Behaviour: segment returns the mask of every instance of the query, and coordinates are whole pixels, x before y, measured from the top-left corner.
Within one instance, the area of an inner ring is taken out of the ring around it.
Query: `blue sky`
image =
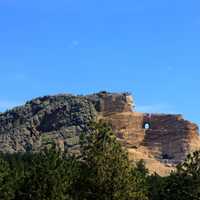
[[[183,0],[109,0],[61,0],[57,1],[47,0],[36,0],[32,1],[22,0],[0,0],[0,70],[1,74],[0,81],[0,111],[4,110],[23,103],[31,98],[48,94],[66,93],[84,94],[96,92],[101,90],[116,91],[128,91],[133,93],[138,111],[176,113],[182,113],[188,119],[200,124],[200,95],[199,91],[200,83],[200,11],[200,1],[196,0],[187,1]]]

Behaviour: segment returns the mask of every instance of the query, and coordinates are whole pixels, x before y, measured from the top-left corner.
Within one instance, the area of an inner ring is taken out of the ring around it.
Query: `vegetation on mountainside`
[[[41,152],[32,154],[31,153],[5,154],[0,154],[0,200],[169,200],[190,200],[200,199],[200,152],[196,152],[188,156],[184,163],[177,166],[177,171],[172,173],[167,177],[160,177],[158,174],[150,175],[142,160],[134,165],[129,162],[127,152],[120,144],[111,130],[107,125],[101,123],[99,124],[93,124],[91,130],[91,134],[84,134],[81,138],[81,152],[80,156],[76,157],[69,154],[60,152],[56,148],[46,149]]]

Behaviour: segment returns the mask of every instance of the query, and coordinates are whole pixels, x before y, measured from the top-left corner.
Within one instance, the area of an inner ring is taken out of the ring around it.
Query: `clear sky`
[[[138,111],[177,113],[182,113],[188,119],[200,124],[200,94],[199,90],[200,84],[200,0],[194,0],[86,0],[36,0],[32,1],[22,0],[0,0],[0,107],[1,111],[24,102],[34,97],[65,92],[79,94],[93,93],[101,90],[116,91],[128,91],[133,93]]]

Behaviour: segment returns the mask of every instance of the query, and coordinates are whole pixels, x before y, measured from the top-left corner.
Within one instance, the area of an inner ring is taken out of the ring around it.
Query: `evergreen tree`
[[[8,162],[7,162],[4,160],[2,154],[0,157],[0,200],[10,200],[14,198],[14,192],[15,194],[14,187],[14,181],[15,181],[13,176],[12,175],[12,171],[10,169]]]
[[[149,184],[148,180],[149,172],[147,168],[145,166],[145,162],[142,160],[136,161],[138,162],[133,163],[133,167],[131,167],[131,171],[132,183],[136,183],[134,185],[135,199],[139,199],[137,200],[143,199],[147,199],[147,197],[149,193]]]
[[[162,177],[159,175],[155,173],[156,174],[153,174],[147,177],[148,181],[149,198],[151,200],[164,200],[164,198],[163,194],[165,194],[165,192],[163,193],[164,184],[166,179],[166,177]]]
[[[166,200],[200,200],[200,150],[189,155],[188,156],[184,162],[177,166],[177,171],[172,173],[171,174],[170,176],[163,178],[164,182],[163,181],[162,188],[160,194],[159,199]]]
[[[32,154],[32,159],[28,168],[27,168],[25,173],[24,184],[21,185],[21,187],[16,196],[16,200],[70,200],[71,198],[73,181],[75,177],[77,166],[76,160],[72,158],[66,158],[59,152],[53,149],[43,151],[42,153]]]
[[[97,124],[93,124],[92,129],[93,127],[92,133],[88,136],[87,136],[82,144],[81,150],[82,154],[82,177],[81,181],[79,199],[110,200],[142,200],[147,199],[146,195],[143,193],[143,189],[138,187],[137,186],[139,180],[137,176],[133,173],[133,169],[130,164],[128,159],[128,155],[126,151],[117,140],[110,127],[102,123]]]

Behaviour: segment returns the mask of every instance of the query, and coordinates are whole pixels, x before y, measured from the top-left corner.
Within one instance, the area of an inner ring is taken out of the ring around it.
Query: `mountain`
[[[84,96],[76,96],[69,94],[63,94],[52,96],[46,96],[34,99],[21,106],[15,108],[0,114],[0,151],[5,153],[24,152],[30,152],[39,151],[53,142],[62,150],[66,150],[75,153],[79,153],[79,138],[81,133],[89,133],[89,123],[92,121],[97,121],[101,120],[110,123],[118,139],[128,150],[130,160],[138,160],[143,159],[151,172],[156,172],[162,175],[168,174],[176,165],[184,160],[187,154],[196,150],[200,149],[200,143],[199,130],[197,125],[184,119],[181,115],[140,113],[135,111],[135,107],[133,97],[128,93],[114,93],[100,92],[100,93]]]

